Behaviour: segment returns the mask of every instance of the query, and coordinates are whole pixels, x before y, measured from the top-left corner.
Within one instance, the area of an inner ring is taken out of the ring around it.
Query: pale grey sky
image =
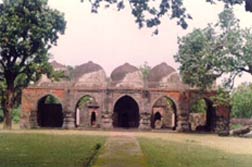
[[[54,57],[53,59],[61,63],[68,65],[79,65],[90,60],[101,65],[105,70],[108,77],[114,68],[126,62],[128,62],[136,66],[142,65],[146,60],[150,66],[154,66],[162,62],[166,62],[177,69],[179,65],[174,62],[173,56],[177,51],[177,37],[184,35],[193,30],[193,28],[204,27],[209,23],[216,21],[218,13],[222,10],[223,6],[222,4],[214,5],[210,5],[203,0],[185,0],[185,5],[189,13],[193,16],[193,20],[189,21],[189,27],[187,30],[183,30],[178,26],[177,26],[175,21],[164,20],[159,28],[160,32],[158,36],[151,36],[153,30],[145,28],[139,30],[134,21],[134,17],[130,13],[129,8],[117,13],[116,8],[100,9],[99,14],[92,14],[90,11],[90,6],[88,2],[80,3],[80,0],[49,0],[49,5],[65,13],[65,17],[67,21],[67,27],[65,33],[58,41],[58,46],[52,48],[51,51]],[[241,22],[241,26],[245,27],[252,26],[252,14],[244,11],[244,5],[235,7],[235,13]],[[247,80],[247,77],[252,78],[252,77],[246,75],[245,80]]]

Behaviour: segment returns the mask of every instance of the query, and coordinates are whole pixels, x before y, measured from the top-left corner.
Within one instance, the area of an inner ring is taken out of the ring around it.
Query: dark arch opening
[[[206,98],[202,98],[193,103],[190,110],[190,118],[191,130],[194,131],[200,131],[209,132],[214,131],[215,127],[216,110],[214,106],[212,101]]]
[[[168,97],[164,96],[162,97],[160,97],[154,104],[152,108],[151,125],[152,128],[162,128],[171,129],[175,130],[177,126],[177,117],[176,106],[173,100]],[[156,121],[160,122],[159,123],[158,127],[156,127]]]
[[[140,116],[139,115],[139,109],[138,105],[134,99],[132,97],[128,96],[123,96],[117,101],[114,107],[113,120],[113,125],[114,127],[131,128],[137,128],[139,125]]]
[[[205,98],[204,100],[205,100],[207,107],[207,111],[206,122],[206,126],[205,130],[211,132],[209,131],[214,131],[215,127],[215,125],[216,119],[215,121],[216,115],[216,109],[213,105],[213,102],[210,100]]]
[[[161,116],[162,117],[160,113],[158,111],[156,114],[155,112],[154,118],[155,122],[157,120],[161,120]]]
[[[63,111],[62,106],[59,101],[58,99],[51,95],[47,95],[39,100],[38,104],[38,108],[37,121],[39,126],[42,127],[47,127],[51,128],[58,127],[62,127],[63,123]]]
[[[96,113],[94,112],[92,112],[91,117],[91,125],[94,126],[96,125]]]

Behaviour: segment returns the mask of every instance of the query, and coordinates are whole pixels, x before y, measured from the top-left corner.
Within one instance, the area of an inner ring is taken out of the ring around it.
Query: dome
[[[170,66],[165,63],[160,63],[162,64],[157,65],[151,69],[148,79],[148,81],[153,82],[158,82],[160,81],[165,77],[172,73],[176,72],[176,70]]]
[[[142,74],[137,67],[134,66],[129,64],[130,63],[126,63],[122,65],[113,70],[113,71],[111,74],[111,76],[112,86],[119,87],[127,87],[136,88],[143,87],[144,83],[143,84],[143,79]]]
[[[73,73],[73,77],[76,83],[75,82],[75,86],[79,87],[83,86],[84,87],[105,87],[106,85],[106,76],[105,72],[101,66],[90,61],[89,62],[81,65],[74,68]]]
[[[180,78],[179,74],[177,73],[175,69],[165,63],[162,63],[152,68],[148,77],[148,83],[149,87],[170,88],[183,87],[183,85]]]

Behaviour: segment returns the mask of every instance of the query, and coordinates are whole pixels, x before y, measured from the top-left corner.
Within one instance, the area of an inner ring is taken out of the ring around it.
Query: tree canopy
[[[56,10],[50,9],[47,5],[47,0],[3,0],[0,4],[0,67],[1,95],[2,99],[1,100],[4,113],[4,128],[11,128],[11,113],[17,99],[20,94],[21,88],[27,87],[32,81],[37,81],[44,72],[51,76],[52,68],[48,62],[49,56],[48,51],[52,45],[56,45],[59,35],[64,33],[66,23],[64,19],[63,14]]]
[[[240,75],[244,72],[246,72],[252,75],[252,31],[248,28],[244,29],[240,28],[239,24],[239,20],[235,18],[232,9],[226,7],[223,12],[219,14],[219,18],[218,22],[214,25],[209,24],[206,28],[202,29],[196,29],[192,32],[185,36],[179,39],[178,43],[179,45],[179,51],[175,56],[175,60],[181,64],[180,68],[180,72],[182,76],[183,81],[188,84],[192,86],[196,86],[205,89],[212,86],[216,79],[224,75],[224,74],[228,76],[225,81],[225,86],[232,87],[234,82],[235,78]]]
[[[100,6],[104,5],[105,7],[109,7],[114,4],[119,11],[125,8],[126,5],[130,5],[131,13],[135,18],[135,22],[138,24],[139,28],[146,27],[156,27],[161,24],[161,18],[175,19],[178,25],[185,29],[188,27],[187,19],[193,19],[187,11],[183,0],[152,0],[154,1],[148,0],[89,0],[92,6],[91,12],[97,13],[100,7]],[[241,4],[245,2],[245,10],[252,12],[252,0],[203,0],[211,4],[214,4],[219,1],[224,2],[226,7],[229,7],[237,4]],[[154,34],[158,34],[158,29],[154,30]],[[85,0],[81,0],[82,2]]]

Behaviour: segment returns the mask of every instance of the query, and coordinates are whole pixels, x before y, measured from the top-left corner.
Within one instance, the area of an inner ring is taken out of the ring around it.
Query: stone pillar
[[[63,125],[62,127],[65,129],[74,129],[75,127],[75,115],[74,111],[70,110],[74,108],[75,107],[71,107],[73,102],[72,103],[73,96],[74,98],[73,94],[70,89],[66,89],[65,92],[65,106],[62,108],[64,108],[63,113],[64,116]]]
[[[148,112],[144,112],[140,114],[140,122],[139,129],[143,130],[147,130],[151,129],[151,120],[150,122],[151,118],[151,114]]]
[[[189,115],[185,112],[181,113],[182,112],[178,113],[177,118],[177,126],[176,131],[181,132],[189,132],[190,130],[188,116]]]
[[[146,90],[147,82],[146,80],[145,82],[145,89],[142,93],[142,98],[144,98],[140,101],[142,101],[141,106],[142,109],[140,111],[140,116],[139,129],[144,130],[150,130],[151,128],[151,115],[152,109],[150,103],[150,92]]]
[[[102,113],[102,119],[101,117],[102,121],[101,119],[102,123],[102,128],[106,129],[110,129],[113,128],[112,121],[112,114],[107,111]]]
[[[181,132],[188,132],[190,131],[189,116],[189,101],[188,94],[184,93],[186,92],[181,92],[181,96],[178,102],[177,111],[177,126],[176,131]]]
[[[112,106],[113,102],[112,94],[110,90],[106,90],[104,95],[104,99],[103,104],[104,102],[103,108],[101,114],[101,127],[104,129],[112,129],[113,127],[113,120],[112,118],[113,114],[113,110]]]
[[[74,113],[70,111],[66,112],[64,112],[64,116],[63,127],[65,129],[74,129],[75,128],[75,124]]]
[[[37,111],[31,111],[29,117],[29,121],[30,127],[28,128],[39,128],[37,115]]]
[[[37,115],[35,111],[30,111],[32,112],[23,112],[21,113],[20,126],[21,130],[22,129],[38,128],[39,127],[37,121]]]
[[[215,128],[214,130],[217,134],[221,136],[225,136],[229,135],[229,131],[230,129],[229,125],[230,121],[230,113],[231,109],[230,106],[218,106],[217,109],[216,114],[214,119],[216,120],[215,124]]]

